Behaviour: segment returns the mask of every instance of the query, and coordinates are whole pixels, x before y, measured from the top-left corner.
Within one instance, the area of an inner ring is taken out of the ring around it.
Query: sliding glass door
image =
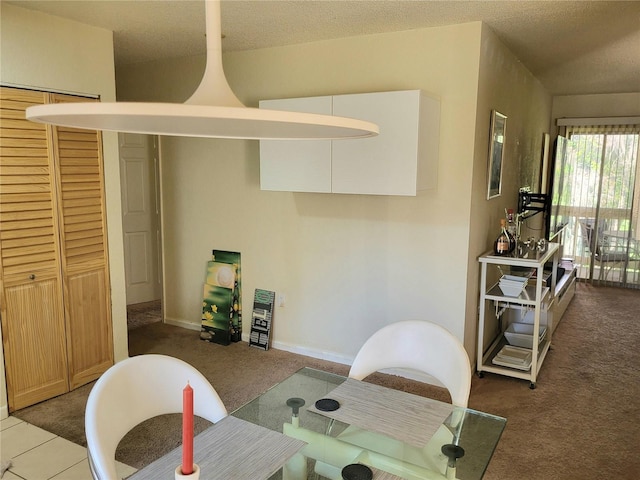
[[[572,259],[577,269],[578,278],[606,284],[636,287],[640,287],[640,226],[638,222],[640,210],[640,180],[637,160],[640,128],[636,125],[610,126],[567,126],[566,137],[559,137],[557,143],[552,188],[552,206],[550,220],[550,233],[561,232],[564,248],[563,257]]]

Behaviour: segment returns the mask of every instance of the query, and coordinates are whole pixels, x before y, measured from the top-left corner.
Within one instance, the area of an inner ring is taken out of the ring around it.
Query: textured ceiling
[[[330,0],[256,1],[231,0],[222,2],[223,51],[242,50],[309,42],[328,39],[462,23],[481,20],[488,24],[511,50],[552,94],[578,94],[640,92],[640,1],[528,1]],[[125,0],[57,1],[18,0],[6,2],[85,23],[114,30],[116,64],[137,63],[161,58],[200,54],[205,52],[204,1],[179,0],[169,1],[129,1]]]

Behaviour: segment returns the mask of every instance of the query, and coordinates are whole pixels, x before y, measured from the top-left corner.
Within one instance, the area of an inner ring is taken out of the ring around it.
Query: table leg
[[[300,453],[296,453],[283,467],[283,480],[307,480],[307,458]]]

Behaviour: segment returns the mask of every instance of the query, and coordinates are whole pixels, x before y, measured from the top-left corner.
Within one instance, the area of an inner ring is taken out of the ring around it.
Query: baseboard
[[[198,324],[184,320],[178,319],[165,318],[164,323],[171,325],[176,326],[187,329],[197,331],[201,331],[201,324]]]
[[[272,342],[271,348],[309,357],[350,366],[353,362],[354,357],[344,355],[329,351],[310,348],[291,344],[284,342]],[[420,372],[394,369],[382,370],[382,372],[432,384],[442,386],[439,382],[433,378]],[[200,330],[200,324],[197,324],[183,320],[173,319],[166,318],[164,323],[192,330]],[[250,337],[249,332],[242,332],[242,341],[249,343]]]
[[[347,365],[351,365],[353,361],[353,357],[351,357],[328,351],[309,348],[291,344],[284,342],[272,342],[271,348],[309,357],[332,362]],[[242,334],[243,341],[249,342],[249,335]]]
[[[332,362],[350,366],[353,362],[353,358],[338,354],[334,352],[329,352],[292,345],[280,342],[273,342],[272,348],[281,350],[309,357]]]
[[[355,357],[347,356],[331,352],[303,347],[297,345],[293,345],[281,342],[273,342],[272,348],[282,350],[301,355],[351,366]],[[380,370],[381,373],[385,373],[390,375],[394,375],[442,387],[443,385],[434,378],[424,373],[411,370],[405,370],[394,368]],[[247,334],[247,343],[249,339]]]

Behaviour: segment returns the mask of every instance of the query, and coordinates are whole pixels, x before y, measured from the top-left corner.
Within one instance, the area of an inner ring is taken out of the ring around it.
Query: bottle
[[[513,209],[508,209],[507,212],[507,231],[513,238],[517,243],[518,238],[517,229],[517,225],[515,220],[514,211]]]
[[[501,219],[501,230],[499,235],[494,243],[494,254],[500,256],[506,256],[511,254],[514,250],[516,245],[515,240],[509,233],[506,228],[507,219]]]

